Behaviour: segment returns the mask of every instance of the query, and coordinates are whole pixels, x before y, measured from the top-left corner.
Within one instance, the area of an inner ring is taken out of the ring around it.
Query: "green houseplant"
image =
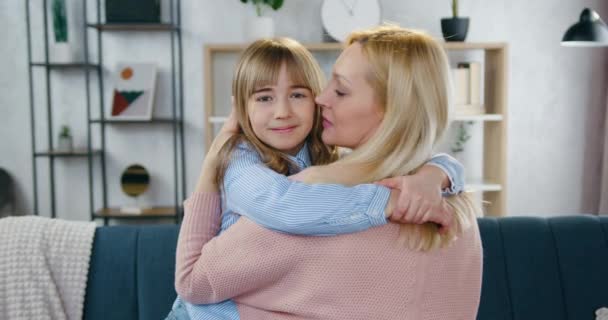
[[[61,152],[71,152],[73,148],[72,136],[71,135],[70,129],[67,125],[63,125],[61,128],[58,141],[57,150]]]
[[[53,0],[52,5],[53,26],[54,36],[55,42],[68,42],[68,31],[67,22],[66,7],[65,0]]]
[[[270,17],[263,16],[263,9],[265,6],[271,8],[276,11],[280,9],[283,5],[284,0],[239,0],[243,3],[246,4],[250,3],[254,5],[256,10],[256,17],[248,21],[245,25],[245,29],[244,31],[246,40],[251,41],[261,38],[270,38],[274,36],[274,20]]]
[[[441,18],[441,25],[443,36],[446,41],[465,41],[468,32],[469,22],[469,18],[465,17],[463,18],[459,16],[459,0],[451,0],[452,13],[452,17],[448,18]]]
[[[68,22],[69,24],[67,1],[65,0],[52,0],[51,12],[54,37],[51,38],[54,40],[53,45],[52,52],[54,62],[71,62],[73,58],[72,48],[69,37],[69,31]]]
[[[256,13],[258,17],[262,17],[262,12],[263,6],[268,6],[272,8],[272,9],[276,11],[282,7],[284,1],[282,0],[240,0],[241,2],[246,4],[246,3],[250,2],[254,5],[256,9]]]

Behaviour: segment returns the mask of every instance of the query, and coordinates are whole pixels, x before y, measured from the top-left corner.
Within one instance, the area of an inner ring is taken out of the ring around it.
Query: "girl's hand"
[[[214,139],[211,145],[207,154],[207,158],[209,156],[215,157],[218,153],[221,148],[229,138],[238,133],[239,128],[234,109],[233,107],[230,114],[220,130]]]
[[[453,212],[447,205],[444,200],[441,193],[441,181],[434,178],[438,177],[435,171],[432,176],[425,172],[420,172],[414,175],[395,177],[382,180],[375,183],[394,189],[391,193],[390,210],[387,214],[390,221],[398,223],[406,223],[421,224],[429,222],[440,224],[440,233],[445,233],[451,226],[453,222]],[[398,189],[399,193],[395,194]]]
[[[238,132],[238,124],[233,107],[231,113],[218,134],[214,139],[204,159],[198,182],[196,187],[196,191],[201,192],[217,192],[219,188],[216,184],[216,179],[219,156],[218,158],[219,152],[228,139]]]

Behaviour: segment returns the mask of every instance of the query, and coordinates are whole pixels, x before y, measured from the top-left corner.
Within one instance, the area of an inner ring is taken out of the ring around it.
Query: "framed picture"
[[[114,80],[114,86],[111,113],[109,118],[113,120],[136,120],[147,121],[151,120],[154,101],[157,72],[157,66],[153,63],[118,63]]]

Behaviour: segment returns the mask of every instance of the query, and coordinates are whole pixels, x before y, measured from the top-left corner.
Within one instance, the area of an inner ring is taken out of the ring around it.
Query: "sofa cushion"
[[[114,226],[110,227],[98,227],[95,234],[89,270],[85,300],[84,319],[91,320],[122,319],[138,319],[137,286],[136,281],[136,269],[137,253],[136,255],[138,228],[132,227]]]
[[[175,255],[178,233],[178,228],[174,225],[166,225],[162,226],[151,226],[140,229],[137,254],[137,277],[139,304],[138,302],[139,319],[156,319],[161,315],[166,316],[169,311],[171,306],[177,295],[174,287],[175,265]]]

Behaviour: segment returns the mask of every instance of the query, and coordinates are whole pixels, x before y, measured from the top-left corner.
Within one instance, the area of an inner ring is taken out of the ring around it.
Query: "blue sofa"
[[[543,319],[558,320],[595,319],[594,311],[603,306],[608,307],[608,217],[579,216],[544,218],[532,217],[486,218],[479,219],[480,230],[484,248],[484,270],[481,302],[477,319],[484,320],[519,319],[539,320]],[[123,319],[163,319],[167,314],[176,295],[173,287],[175,250],[179,227],[175,225],[156,226],[124,226],[98,227],[95,236],[85,302],[84,318],[89,320],[106,319],[118,320]]]

